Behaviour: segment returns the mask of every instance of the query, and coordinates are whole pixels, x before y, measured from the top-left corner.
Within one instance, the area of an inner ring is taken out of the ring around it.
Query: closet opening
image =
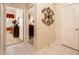
[[[29,41],[28,41],[33,47],[34,45],[34,36],[35,38],[34,31],[34,23],[35,19],[34,21],[35,17],[35,7],[32,3],[30,6],[30,8],[28,8],[28,21],[29,19],[28,24],[28,29],[29,35],[28,33],[29,37]]]
[[[25,40],[23,39],[23,20],[24,18],[23,18],[23,9],[15,7],[14,5],[13,6],[8,5],[6,6],[6,22],[5,23],[6,23],[6,26],[5,27],[6,27],[6,40],[5,41],[6,41],[6,46],[11,46],[11,45],[14,45],[18,43],[20,43],[23,42]],[[12,4],[11,4],[12,5]],[[13,6],[14,6],[14,7]]]

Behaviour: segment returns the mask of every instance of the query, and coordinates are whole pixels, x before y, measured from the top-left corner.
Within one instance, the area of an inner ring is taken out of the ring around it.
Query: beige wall
[[[55,30],[54,32],[55,26],[55,22],[49,26],[45,25],[42,21],[43,16],[45,16],[41,13],[41,9],[42,11],[44,7],[45,8],[50,7],[53,11],[54,9],[54,4],[48,4],[44,3],[46,4],[42,3],[44,4],[37,4],[37,17],[36,21],[37,25],[37,50],[41,49],[42,48],[43,48],[51,43],[55,40]],[[55,19],[54,18],[54,20],[55,20]]]
[[[55,4],[55,36],[56,40],[60,40],[60,8],[61,8],[60,4]]]

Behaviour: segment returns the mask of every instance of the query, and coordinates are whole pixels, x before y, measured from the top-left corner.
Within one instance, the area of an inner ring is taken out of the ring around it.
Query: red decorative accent
[[[7,27],[6,29],[7,31],[11,31],[12,32],[13,31],[13,27]]]
[[[15,18],[14,14],[6,14],[6,17],[9,18]]]

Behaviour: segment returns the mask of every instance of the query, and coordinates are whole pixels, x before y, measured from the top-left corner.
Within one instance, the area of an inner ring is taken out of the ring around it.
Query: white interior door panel
[[[65,7],[61,9],[61,28],[62,32],[61,30],[62,34],[62,44],[66,45],[70,47],[74,48],[74,43],[73,45],[74,41],[74,34],[73,30],[74,32],[73,27],[74,20],[75,18],[74,19],[75,13],[75,9],[72,7]]]

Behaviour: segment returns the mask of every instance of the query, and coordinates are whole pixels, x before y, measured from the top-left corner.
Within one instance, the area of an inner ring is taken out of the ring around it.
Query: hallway
[[[31,45],[27,43],[27,44],[28,45],[24,46],[24,42],[11,46],[8,47],[6,51],[6,54],[9,55],[78,55],[79,53],[79,52],[71,49],[62,45],[58,42],[55,41],[55,43],[54,41],[51,45],[50,43],[50,46],[44,48],[39,51],[35,51]]]
[[[79,55],[79,51],[75,51],[78,50],[79,50],[79,7],[78,9],[79,4],[56,4],[52,3],[48,4],[49,3],[43,4],[44,3],[31,4],[33,3],[29,4],[25,3],[26,4],[20,4],[14,3],[16,4],[7,4],[7,6],[8,6],[7,13],[6,13],[6,9],[4,8],[7,8],[7,7],[4,7],[6,4],[2,4],[2,6],[4,11],[5,12],[1,11],[2,13],[2,17],[1,24],[2,22],[1,28],[2,32],[1,30],[1,46],[0,44],[1,48],[1,52],[3,52],[5,49],[5,55]],[[7,28],[10,29],[11,29],[9,33],[4,30],[4,29],[8,29]],[[77,50],[74,50],[70,48],[67,48],[69,47],[71,47],[75,49]],[[10,16],[7,17],[4,16],[5,14]],[[7,22],[3,20],[7,20],[4,18],[7,18],[8,21]],[[6,23],[8,26],[6,27]],[[12,17],[12,15],[13,15],[15,16]],[[7,47],[6,45],[7,42]],[[65,44],[63,45],[61,44]],[[65,47],[64,45],[65,45],[66,45]],[[28,7],[25,7],[26,6]],[[11,16],[11,19],[10,17]],[[12,24],[13,23],[15,24]],[[19,44],[16,44],[17,43]],[[67,47],[66,46],[69,46]]]

